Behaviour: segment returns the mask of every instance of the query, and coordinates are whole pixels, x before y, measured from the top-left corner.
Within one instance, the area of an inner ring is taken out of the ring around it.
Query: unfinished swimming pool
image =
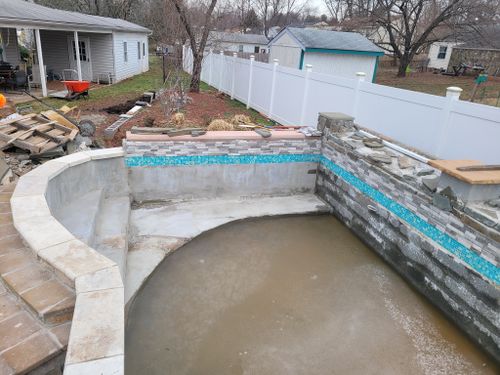
[[[257,219],[229,224],[201,235],[179,249],[163,261],[140,292],[129,313],[126,332],[126,374],[333,374],[493,374],[500,370],[451,323],[334,217],[324,215]]]
[[[405,366],[423,374],[430,369],[451,369],[456,373],[490,373],[496,370],[492,361],[500,359],[500,267],[500,221],[488,215],[500,211],[481,202],[462,202],[441,193],[448,187],[428,188],[429,181],[455,183],[417,155],[410,160],[394,148],[381,153],[366,146],[366,135],[353,127],[352,118],[339,114],[321,114],[319,125],[322,137],[308,137],[296,131],[276,131],[266,140],[252,132],[210,132],[200,137],[128,134],[123,147],[78,153],[48,162],[20,179],[11,200],[14,225],[38,259],[77,292],[65,362],[65,374],[122,373],[148,365],[151,371],[166,366],[173,373],[191,373],[186,363],[190,362],[194,373],[204,373],[203,367],[219,372],[278,372],[279,363],[293,374],[343,368],[349,361],[384,372],[400,373]],[[225,225],[240,220],[270,216],[332,214],[328,216],[269,219]],[[495,188],[467,190],[460,184],[462,197],[496,193]],[[458,332],[455,326],[492,359],[488,359]],[[127,318],[131,328],[125,341]],[[221,362],[234,367],[220,369]]]

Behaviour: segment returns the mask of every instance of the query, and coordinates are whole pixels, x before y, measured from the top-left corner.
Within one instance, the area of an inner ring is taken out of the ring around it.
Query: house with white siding
[[[39,77],[43,77],[40,82],[44,96],[47,96],[46,78],[49,71],[62,78],[114,83],[149,70],[148,47],[148,35],[152,32],[148,29],[125,20],[89,15],[50,8],[20,0],[0,0],[0,61],[9,62],[13,67],[20,64],[20,54],[17,35],[20,30],[34,33],[36,48],[36,56],[32,67]]]
[[[384,51],[364,36],[358,33],[323,30],[304,28],[286,27],[269,42],[270,57],[269,62],[278,59],[280,66],[302,69],[307,65],[312,65],[313,71],[328,74],[350,78],[354,78],[357,72],[365,72],[367,80],[374,81],[380,56],[384,56]]]
[[[268,40],[264,35],[258,34],[248,34],[227,32],[211,31],[207,40],[207,47],[216,50],[230,51],[244,53],[267,53],[267,48]]]

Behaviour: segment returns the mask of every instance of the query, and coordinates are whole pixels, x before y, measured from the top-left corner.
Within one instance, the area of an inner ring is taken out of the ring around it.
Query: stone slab
[[[86,375],[90,374],[109,375],[120,375],[124,374],[124,355],[118,355],[109,358],[105,358],[93,361],[90,361],[76,364],[68,365],[66,364],[64,372],[65,375]]]
[[[51,247],[48,247],[39,252],[39,256],[45,261],[65,275],[69,280],[74,280],[79,276],[92,273],[115,265],[113,262],[78,240],[74,239]]]
[[[72,324],[66,359],[66,365],[69,365],[119,355],[124,355],[124,292],[123,288],[114,288],[110,289],[78,294]]]

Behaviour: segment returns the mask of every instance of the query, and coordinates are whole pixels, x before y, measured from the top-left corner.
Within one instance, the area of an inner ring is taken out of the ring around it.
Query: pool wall
[[[283,195],[310,192],[314,191],[317,165],[321,142],[319,138],[306,138],[302,134],[286,131],[280,133],[278,137],[264,139],[253,132],[236,132],[231,139],[217,139],[217,134],[186,140],[182,139],[171,141],[161,137],[137,135],[130,134],[124,146],[126,155],[126,163],[129,168],[129,183],[133,199],[138,202],[156,200],[252,196],[263,195]],[[189,172],[185,173],[188,166]]]
[[[347,142],[341,139],[342,133],[352,127],[352,121],[322,113],[319,120],[324,130],[316,188],[317,194],[330,205],[332,212],[357,234],[360,238],[376,251],[418,290],[436,305],[475,341],[499,361],[500,357],[500,273],[498,269],[500,249],[498,242],[484,234],[488,229],[478,230],[479,224],[474,228],[464,223],[453,214],[433,206],[431,196],[415,184],[391,173],[358,152]]]

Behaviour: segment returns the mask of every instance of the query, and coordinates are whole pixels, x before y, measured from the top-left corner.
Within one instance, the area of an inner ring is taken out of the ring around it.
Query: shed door
[[[79,38],[79,47],[80,59],[82,74],[82,79],[90,81],[92,80],[92,71],[90,51],[90,43],[89,38]],[[69,40],[69,47],[68,45],[69,53],[70,69],[77,71],[76,53],[74,37],[70,37]],[[77,79],[77,76],[73,78]]]

